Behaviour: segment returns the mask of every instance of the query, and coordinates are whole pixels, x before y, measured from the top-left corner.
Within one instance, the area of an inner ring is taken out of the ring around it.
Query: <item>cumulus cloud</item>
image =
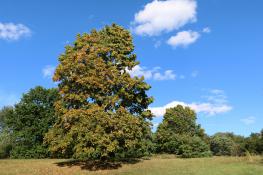
[[[176,74],[172,71],[174,70],[167,70],[162,73],[161,71],[160,73],[161,68],[160,67],[156,67],[152,69],[148,69],[144,67],[142,67],[138,65],[137,65],[130,71],[128,71],[132,77],[136,77],[134,76],[140,77],[144,76],[145,79],[151,79],[159,81],[166,80],[175,80],[176,78]]]
[[[227,112],[231,110],[232,108],[232,107],[226,104],[219,105],[210,103],[187,103],[180,101],[173,101],[161,107],[153,107],[149,108],[156,117],[160,117],[164,115],[166,111],[166,109],[170,108],[175,107],[178,105],[187,106],[194,110],[194,111],[198,113],[202,113],[210,115],[214,115]]]
[[[133,22],[134,26],[133,30],[139,35],[143,35],[154,36],[162,34],[164,32],[170,32],[178,29],[182,27],[188,23],[196,22],[196,14],[197,4],[195,0],[165,0],[167,1],[154,0],[144,6],[143,10],[142,10],[135,14],[135,18]]]
[[[55,71],[56,67],[51,65],[49,65],[45,66],[42,70],[42,73],[44,78],[52,78],[53,75]]]
[[[6,23],[1,23],[0,21],[0,39],[7,40],[17,40],[23,37],[30,36],[31,34],[31,30],[26,26],[22,24]]]
[[[256,119],[255,117],[251,116],[249,116],[249,117],[241,119],[241,123],[242,122],[246,125],[250,125],[255,123]]]
[[[226,100],[226,96],[223,97],[225,101],[221,100],[222,96],[221,97],[222,93],[219,94],[221,95],[216,94],[211,91],[210,92],[211,95],[209,97],[212,99],[207,99],[207,101],[203,102],[198,102],[188,103],[180,101],[173,101],[163,106],[159,107],[153,107],[149,108],[156,117],[162,117],[165,113],[168,108],[176,107],[177,105],[181,105],[185,107],[187,106],[194,110],[194,111],[198,113],[202,113],[208,115],[214,115],[227,112],[231,110],[232,110],[232,106],[228,105],[227,101]],[[213,95],[214,93],[214,97]]]
[[[178,32],[175,36],[170,37],[167,42],[168,45],[170,45],[175,48],[180,46],[182,47],[186,47],[191,44],[195,43],[200,36],[201,35],[197,32],[193,31],[180,31],[182,32]]]

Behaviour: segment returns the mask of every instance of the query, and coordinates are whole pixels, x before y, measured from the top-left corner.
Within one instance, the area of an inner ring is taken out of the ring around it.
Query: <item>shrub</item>
[[[208,145],[199,137],[194,136],[194,137],[185,136],[184,138],[184,142],[179,148],[179,155],[180,155],[184,158],[191,158],[204,157],[208,157],[212,155],[212,154],[209,148],[209,145]]]
[[[10,157],[10,153],[13,147],[13,143],[12,139],[10,135],[7,131],[3,130],[2,132],[1,130],[0,137],[0,158],[8,158]]]
[[[218,133],[213,136],[210,141],[210,145],[211,151],[212,151],[214,155],[221,156],[231,156],[236,155],[237,150],[238,146],[231,138],[226,135]]]

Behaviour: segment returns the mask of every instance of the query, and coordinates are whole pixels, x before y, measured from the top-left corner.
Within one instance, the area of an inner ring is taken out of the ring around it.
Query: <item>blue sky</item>
[[[38,84],[47,87],[55,87],[50,77],[54,67],[58,64],[57,58],[63,51],[66,44],[73,42],[77,33],[89,32],[93,28],[99,29],[107,24],[116,23],[123,26],[131,31],[134,37],[135,51],[141,64],[130,73],[134,76],[145,76],[146,80],[152,87],[148,94],[154,96],[155,100],[151,107],[157,117],[153,121],[155,127],[161,120],[165,108],[179,104],[191,106],[198,114],[198,121],[205,129],[208,134],[213,134],[220,131],[230,131],[246,136],[253,132],[259,132],[263,127],[263,46],[262,42],[263,20],[263,1],[259,0],[201,0],[171,0],[163,1],[141,0],[102,0],[90,1],[80,0],[54,1],[50,0],[40,1],[27,0],[27,1],[10,0],[1,2],[0,9],[0,107],[13,104],[18,101],[22,94]]]

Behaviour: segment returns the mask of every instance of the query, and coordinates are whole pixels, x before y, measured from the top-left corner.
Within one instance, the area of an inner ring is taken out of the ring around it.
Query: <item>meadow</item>
[[[137,161],[120,164],[113,164],[105,166],[94,166],[94,164],[76,162],[63,159],[30,159],[26,160],[20,159],[10,159],[0,160],[0,174],[3,175],[70,175],[110,175],[184,175],[263,175],[263,158],[259,156],[249,157],[222,157],[204,158],[186,159],[182,159],[169,155],[157,155],[159,156],[154,156],[148,159],[142,159]]]

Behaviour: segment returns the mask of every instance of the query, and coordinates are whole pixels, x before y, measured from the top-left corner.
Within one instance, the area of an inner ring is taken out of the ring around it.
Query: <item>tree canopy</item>
[[[204,139],[205,135],[204,131],[200,125],[196,124],[196,116],[195,112],[188,107],[184,107],[180,105],[166,110],[162,123],[158,126],[155,138],[155,140],[157,147],[157,152],[162,152],[176,154],[186,158],[191,157],[199,157],[210,156],[209,146],[205,143]]]
[[[97,159],[112,159],[120,157],[135,156],[140,156],[142,151],[138,151],[148,147],[141,143],[147,143],[147,140],[150,136],[150,125],[149,121],[152,117],[151,111],[147,110],[149,104],[153,101],[152,97],[148,97],[146,93],[150,88],[143,78],[131,77],[128,71],[138,64],[136,60],[136,55],[133,53],[134,47],[131,34],[123,28],[115,24],[108,26],[99,31],[93,29],[90,34],[77,35],[76,40],[73,45],[66,46],[66,50],[59,58],[59,64],[55,72],[53,80],[58,82],[59,91],[62,97],[56,104],[56,111],[59,117],[55,125],[46,136],[46,142],[50,144],[50,150],[55,154],[68,157],[73,156],[76,158]]]
[[[30,90],[28,93],[24,94],[20,102],[13,107],[15,108],[4,108],[3,118],[5,125],[5,129],[10,133],[13,138],[14,142],[14,147],[11,152],[11,157],[20,158],[35,158],[46,157],[48,153],[46,146],[43,145],[44,134],[51,128],[55,121],[56,117],[55,118],[54,103],[59,99],[59,95],[57,89],[46,89],[39,86]]]

